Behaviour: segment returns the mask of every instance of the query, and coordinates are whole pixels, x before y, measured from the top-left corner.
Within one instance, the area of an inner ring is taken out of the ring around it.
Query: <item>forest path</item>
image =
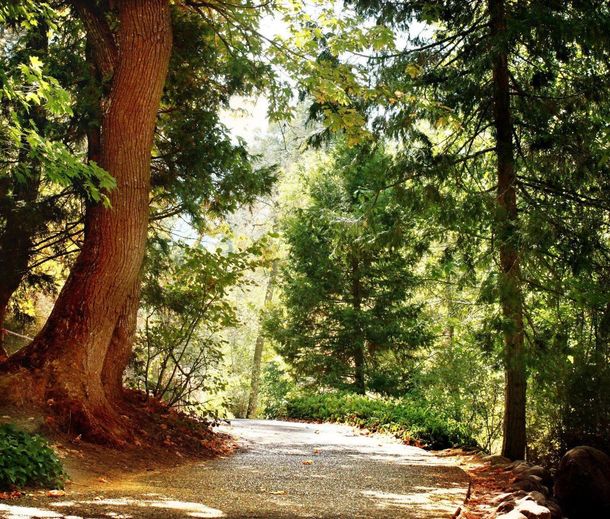
[[[418,448],[404,445],[388,437],[362,435],[350,427],[333,424],[309,424],[290,422],[251,420],[235,420],[221,429],[239,438],[240,449],[230,457],[194,463],[133,478],[115,487],[108,487],[97,492],[69,493],[64,499],[51,501],[45,497],[19,505],[21,511],[0,503],[0,517],[20,518],[31,517],[62,517],[169,518],[186,517],[283,518],[449,518],[465,499],[468,486],[468,476],[449,461]]]

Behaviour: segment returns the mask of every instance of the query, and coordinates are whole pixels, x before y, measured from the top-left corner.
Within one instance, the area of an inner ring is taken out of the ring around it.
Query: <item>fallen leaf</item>
[[[301,463],[304,465],[313,465],[313,460],[305,460]]]
[[[47,497],[54,497],[52,498],[60,497],[64,497],[66,494],[66,492],[62,490],[50,490],[46,493]]]
[[[24,495],[23,492],[19,491],[12,491],[8,492],[0,492],[0,500],[3,500],[16,499]]]

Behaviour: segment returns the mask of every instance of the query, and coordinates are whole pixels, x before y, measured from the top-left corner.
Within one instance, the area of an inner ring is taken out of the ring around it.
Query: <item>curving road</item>
[[[239,438],[241,449],[231,457],[181,466],[173,469],[134,478],[119,488],[95,493],[69,494],[64,500],[52,501],[44,498],[15,506],[0,502],[0,518],[49,517],[179,518],[186,517],[269,518],[450,518],[466,497],[468,478],[463,471],[449,462],[419,448],[407,446],[386,437],[361,435],[349,427],[332,424],[309,424],[275,421],[236,420],[222,429]]]

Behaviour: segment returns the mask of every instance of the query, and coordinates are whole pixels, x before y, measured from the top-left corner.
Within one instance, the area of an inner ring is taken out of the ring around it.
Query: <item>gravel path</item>
[[[95,493],[70,493],[60,501],[33,497],[15,507],[12,503],[0,502],[0,518],[53,517],[175,518],[182,517],[278,518],[449,518],[465,499],[468,485],[467,474],[446,460],[418,448],[403,445],[387,437],[361,435],[349,427],[331,424],[307,424],[275,421],[235,420],[223,429],[240,439],[241,450],[227,458],[187,465],[138,477]]]

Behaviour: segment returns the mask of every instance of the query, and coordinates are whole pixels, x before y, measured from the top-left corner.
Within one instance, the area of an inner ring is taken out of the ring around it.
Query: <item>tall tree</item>
[[[246,418],[255,418],[258,401],[261,372],[262,359],[265,340],[265,336],[261,325],[255,343],[252,366],[249,399],[246,414]],[[278,268],[278,260],[273,260],[267,282],[263,306],[263,310],[269,307],[272,301],[275,288]]]
[[[117,189],[109,194],[111,208],[96,204],[87,211],[84,243],[80,254],[45,326],[32,343],[2,366],[2,387],[14,399],[30,399],[40,402],[50,399],[59,407],[69,412],[73,426],[89,432],[92,438],[121,440],[128,436],[128,431],[105,393],[102,382],[102,369],[115,334],[118,341],[122,334],[117,331],[130,319],[119,320],[140,273],[146,241],[150,184],[150,160],[157,113],[171,55],[172,33],[170,6],[166,0],[124,0],[118,6],[118,31],[114,35],[104,14],[93,5],[79,6],[101,69],[111,74],[111,88],[101,126],[100,165],[116,179]]]
[[[44,4],[37,6],[24,2],[1,14],[3,44],[0,54],[3,72],[0,82],[0,93],[3,103],[0,121],[4,155],[0,165],[0,267],[0,328],[3,324],[12,295],[21,284],[46,289],[52,288],[51,278],[37,269],[52,257],[59,258],[71,251],[66,244],[80,232],[80,197],[99,200],[101,187],[111,185],[109,175],[94,164],[81,164],[81,153],[73,151],[72,122],[75,118],[72,110],[71,93],[61,85],[79,83],[77,67],[64,70],[66,53],[62,53],[62,40],[73,24],[67,22],[68,29],[58,31],[58,23],[67,18]],[[49,41],[48,32],[52,28],[57,36]]]
[[[494,49],[492,53],[493,106],[496,144],[495,149],[497,164],[497,194],[498,208],[497,212],[500,266],[500,281],[499,292],[502,311],[507,323],[505,327],[505,360],[506,380],[504,428],[502,454],[510,459],[521,459],[525,457],[526,445],[526,366],[524,348],[523,314],[520,272],[520,254],[516,240],[518,223],[517,218],[516,178],[513,135],[514,131],[510,97],[510,77],[508,51],[506,45],[508,40],[505,5],[503,0],[489,0],[489,14],[490,32]]]
[[[251,35],[264,7],[232,4],[209,5],[192,1],[171,9],[169,1],[129,0],[119,3],[71,1],[87,36],[86,48],[77,40],[71,48],[85,50],[75,61],[88,63],[84,92],[75,121],[87,136],[89,160],[93,167],[96,161],[116,179],[116,189],[107,195],[108,204],[88,204],[83,247],[46,325],[31,344],[2,365],[2,386],[11,389],[3,396],[16,400],[28,399],[35,403],[54,402],[58,417],[69,417],[70,426],[94,439],[122,442],[129,434],[116,409],[122,394],[122,375],[131,353],[139,299],[139,278],[149,225],[149,203],[153,208],[152,222],[158,232],[159,221],[180,213],[188,215],[195,226],[202,226],[206,210],[218,215],[267,191],[274,178],[273,168],[255,169],[243,143],[233,143],[218,118],[219,107],[236,92],[246,93],[268,81],[270,68],[251,56],[260,54],[261,39]],[[179,38],[168,87],[162,95],[168,72],[174,28]],[[37,388],[26,395],[26,385]],[[232,30],[237,23],[245,30]],[[76,132],[68,132],[68,142]]]
[[[543,214],[530,203],[533,192],[549,183],[549,167],[556,172],[568,166],[560,142],[566,142],[557,129],[563,125],[558,114],[562,109],[574,114],[579,99],[588,98],[587,87],[579,78],[581,74],[605,89],[607,85],[607,41],[599,24],[608,19],[608,6],[596,1],[584,2],[576,6],[569,2],[506,2],[499,0],[480,2],[426,1],[398,2],[378,0],[350,1],[360,12],[376,21],[381,30],[389,24],[409,40],[403,48],[391,44],[372,54],[368,66],[374,70],[374,92],[352,89],[348,105],[368,111],[374,122],[373,128],[400,139],[413,152],[404,169],[422,174],[435,183],[452,184],[456,190],[477,190],[484,201],[492,188],[496,193],[495,203],[487,205],[487,231],[498,256],[497,298],[503,317],[499,328],[504,336],[504,360],[506,375],[506,392],[503,453],[512,458],[525,457],[525,420],[526,370],[523,281],[521,266],[528,257],[524,256],[526,234],[522,214]],[[531,192],[524,192],[522,180],[538,178]],[[569,180],[571,196],[582,189],[579,181]],[[539,154],[543,134],[544,147],[555,150],[553,155]],[[581,114],[577,117],[596,125],[595,118]],[[377,108],[380,99],[385,99],[385,109],[381,114]],[[579,161],[575,158],[568,167],[577,172]],[[326,112],[330,111],[337,98],[327,101]],[[475,187],[467,187],[467,179],[475,179]],[[429,123],[428,128],[419,124],[423,119]],[[524,196],[520,199],[516,196],[520,189]],[[581,67],[579,57],[588,63]]]
[[[407,212],[399,204],[400,193],[394,190],[380,191],[394,174],[391,157],[380,147],[362,146],[349,150],[339,145],[332,157],[309,175],[306,201],[303,207],[291,211],[284,222],[288,253],[281,283],[285,310],[271,316],[267,323],[268,331],[278,343],[278,349],[303,380],[364,393],[368,389],[381,390],[375,384],[379,360],[385,355],[392,356],[394,364],[404,364],[412,351],[426,341],[425,321],[420,318],[419,306],[409,301],[415,279],[412,271],[423,246],[406,225]]]

